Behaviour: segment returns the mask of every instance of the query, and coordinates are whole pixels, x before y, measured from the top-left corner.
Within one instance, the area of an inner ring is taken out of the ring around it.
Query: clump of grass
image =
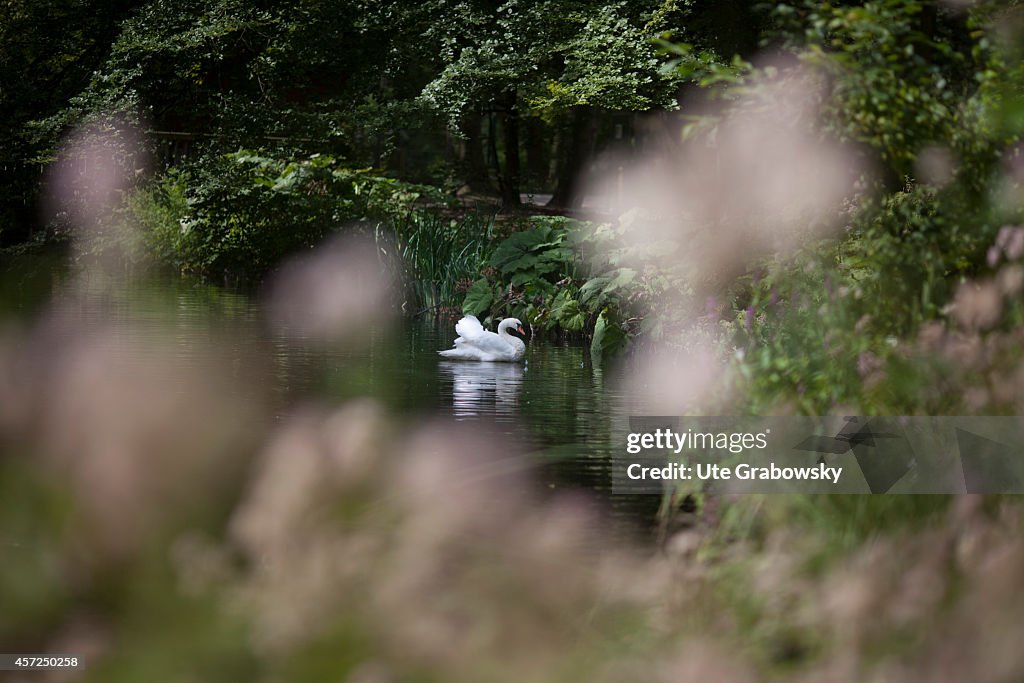
[[[459,306],[465,292],[465,283],[476,278],[486,262],[494,231],[494,215],[469,213],[454,218],[433,212],[418,211],[409,215],[408,219],[389,232],[384,225],[378,225],[376,231],[377,242],[385,251],[392,250],[397,258],[400,278],[417,312],[433,311],[445,306]]]

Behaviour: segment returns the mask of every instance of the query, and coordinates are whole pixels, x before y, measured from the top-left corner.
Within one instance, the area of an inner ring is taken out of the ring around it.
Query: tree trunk
[[[557,180],[561,166],[561,151],[565,144],[566,132],[563,126],[554,125],[551,137],[551,145],[549,151],[549,157],[547,161],[547,169],[545,177],[546,187],[550,187],[552,182]]]
[[[505,92],[503,119],[504,165],[502,183],[502,211],[514,210],[520,206],[520,180],[519,127],[518,109],[516,105],[517,95],[515,89]]]
[[[548,187],[548,164],[549,148],[543,122],[538,117],[528,117],[524,123],[525,133],[525,140],[523,146],[526,156],[526,176],[523,183],[526,192],[541,192]]]
[[[487,156],[486,158],[489,171],[493,171],[494,177],[498,185],[500,191],[504,184],[500,164],[497,141],[497,129],[495,112],[491,111],[487,117]]]
[[[484,155],[482,128],[482,118],[479,112],[471,111],[463,117],[461,128],[464,137],[461,143],[460,158],[463,187],[463,191],[475,193],[488,192],[491,186],[487,171]]]
[[[589,108],[577,107],[570,118],[567,131],[563,131],[564,148],[559,169],[556,187],[552,198],[548,203],[548,207],[572,209],[582,207],[583,197],[579,192],[580,179],[592,141],[592,116]]]

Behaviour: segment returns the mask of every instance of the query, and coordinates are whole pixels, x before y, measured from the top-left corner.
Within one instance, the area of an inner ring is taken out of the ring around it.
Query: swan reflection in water
[[[498,362],[473,362],[443,361],[438,364],[443,377],[451,375],[452,385],[452,411],[455,418],[466,418],[493,415],[500,419],[517,417],[519,410],[519,400],[525,369],[521,364]]]

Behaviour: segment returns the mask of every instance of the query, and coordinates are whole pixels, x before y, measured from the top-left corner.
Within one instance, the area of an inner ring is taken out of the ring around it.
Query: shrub
[[[368,219],[395,222],[407,219],[417,201],[424,197],[442,199],[436,190],[377,175],[366,169],[349,169],[332,156],[318,155],[293,158],[256,151],[241,151],[227,155],[202,158],[190,168],[191,181],[187,192],[188,218],[183,225],[182,252],[191,268],[204,275],[231,275],[244,279],[257,279],[290,253],[313,247],[328,235],[356,222]]]

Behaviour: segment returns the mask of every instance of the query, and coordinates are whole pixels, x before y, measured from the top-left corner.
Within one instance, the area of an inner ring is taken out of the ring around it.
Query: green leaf
[[[586,323],[586,315],[581,309],[578,301],[574,298],[571,290],[565,288],[559,292],[551,303],[550,309],[551,315],[562,328],[568,331],[581,331]]]
[[[607,276],[598,276],[587,281],[580,289],[580,299],[583,304],[588,304],[602,293],[612,280],[612,278]]]
[[[596,277],[584,284],[580,291],[580,298],[581,302],[593,309],[603,306],[610,295],[632,283],[638,273],[630,268],[619,268],[609,274]]]
[[[467,292],[462,308],[464,313],[478,316],[489,311],[496,299],[495,292],[495,287],[488,282],[485,277],[475,281]]]
[[[539,259],[537,252],[545,248],[559,246],[564,236],[560,234],[552,240],[552,229],[544,226],[513,234],[500,243],[491,258],[491,265],[505,274],[533,267]]]
[[[601,365],[603,360],[616,354],[625,348],[628,342],[628,337],[625,331],[613,318],[608,309],[604,309],[599,316],[596,323],[591,345],[591,357],[595,365]]]

